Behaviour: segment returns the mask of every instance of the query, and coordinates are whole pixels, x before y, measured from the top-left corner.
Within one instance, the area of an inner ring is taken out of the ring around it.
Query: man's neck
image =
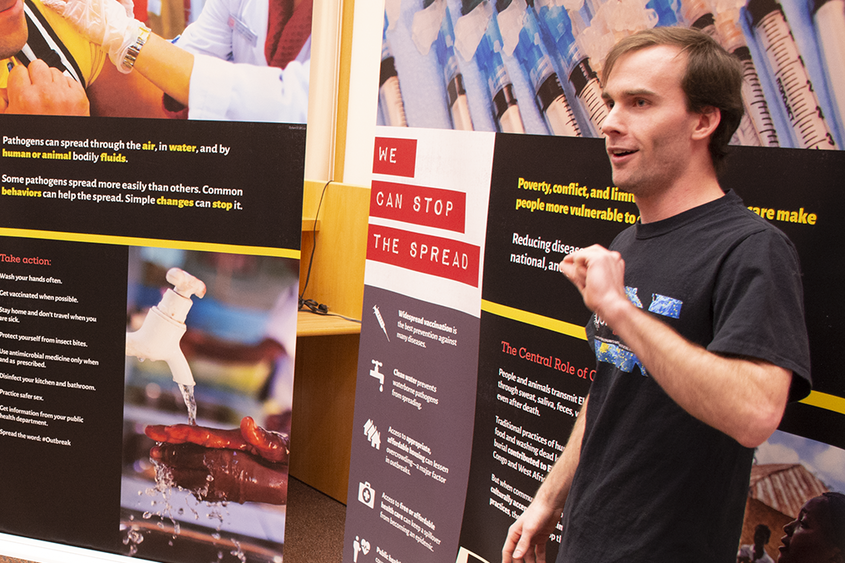
[[[652,193],[636,197],[636,202],[640,213],[641,223],[645,224],[667,219],[691,209],[718,199],[725,194],[719,184],[714,169],[710,168],[686,175],[685,178],[677,180],[663,190],[657,190]]]

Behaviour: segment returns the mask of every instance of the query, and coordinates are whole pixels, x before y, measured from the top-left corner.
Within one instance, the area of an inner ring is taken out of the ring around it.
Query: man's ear
[[[715,107],[707,106],[700,112],[696,114],[698,118],[693,131],[693,139],[697,140],[707,138],[713,134],[721,121],[721,113],[719,109]]]

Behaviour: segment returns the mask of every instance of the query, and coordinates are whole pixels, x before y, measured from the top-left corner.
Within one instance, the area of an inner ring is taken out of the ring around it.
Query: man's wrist
[[[612,328],[617,328],[617,324],[623,319],[625,315],[630,314],[631,308],[637,309],[630,301],[626,295],[624,295],[612,299],[602,304],[594,311],[599,318]]]

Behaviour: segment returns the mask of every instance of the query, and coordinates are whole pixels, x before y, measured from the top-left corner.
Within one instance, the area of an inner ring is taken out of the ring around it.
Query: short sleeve
[[[793,377],[790,400],[799,400],[809,393],[811,386],[809,345],[805,319],[801,270],[797,252],[794,246],[784,234],[773,228],[766,228],[744,237],[726,257],[720,267],[713,298],[713,339],[707,347],[711,352],[757,358],[792,371]]]

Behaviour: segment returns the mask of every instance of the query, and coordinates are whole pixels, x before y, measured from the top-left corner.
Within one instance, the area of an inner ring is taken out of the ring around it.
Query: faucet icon
[[[193,303],[191,299],[192,294],[202,299],[207,289],[203,281],[178,268],[171,268],[166,275],[167,281],[175,287],[168,288],[157,306],[151,307],[140,329],[126,334],[126,355],[136,356],[140,359],[161,360],[167,362],[175,382],[183,385],[194,386],[195,381],[187,361],[179,345],[180,340],[186,331],[185,319]]]
[[[370,360],[375,367],[369,371],[369,375],[379,380],[380,384],[379,389],[381,393],[383,390],[384,378],[384,374],[380,373],[379,368],[384,365],[382,362],[375,360]]]

